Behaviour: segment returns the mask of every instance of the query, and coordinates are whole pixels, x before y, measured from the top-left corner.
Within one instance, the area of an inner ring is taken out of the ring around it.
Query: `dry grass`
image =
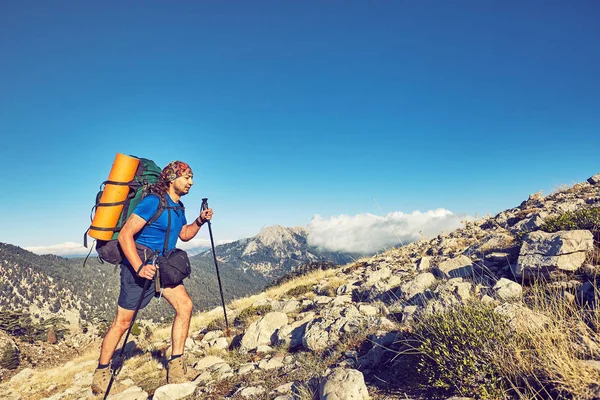
[[[555,397],[565,395],[580,399],[590,399],[598,397],[598,383],[600,379],[600,371],[587,365],[583,360],[599,358],[600,334],[597,323],[600,313],[596,308],[587,309],[557,293],[548,292],[543,285],[533,285],[525,299],[530,308],[551,318],[551,323],[545,329],[522,332],[517,336],[519,340],[506,350],[513,355],[512,360],[506,362],[503,367],[510,378],[512,388],[520,398],[534,398],[534,393],[539,392],[545,397]]]

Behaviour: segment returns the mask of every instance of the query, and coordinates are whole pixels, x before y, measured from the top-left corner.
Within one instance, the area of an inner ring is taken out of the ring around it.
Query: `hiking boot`
[[[91,387],[92,392],[96,395],[105,393],[111,378],[113,372],[112,368],[108,367],[110,368],[96,369],[93,376],[93,381]],[[110,393],[118,393],[124,389],[124,385],[120,383],[114,379],[111,388]]]
[[[168,362],[167,369],[167,384],[175,384],[179,383],[190,382],[194,380],[198,376],[198,372],[192,369],[188,371],[188,369],[184,357],[179,357],[175,359]]]

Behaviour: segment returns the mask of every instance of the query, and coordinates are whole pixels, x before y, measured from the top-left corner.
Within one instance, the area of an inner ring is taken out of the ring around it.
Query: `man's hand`
[[[202,223],[204,223],[207,221],[211,220],[213,215],[213,211],[211,208],[207,208],[201,212],[199,217]]]
[[[145,264],[140,267],[137,272],[138,276],[145,279],[152,280],[156,272],[156,266],[151,264]]]

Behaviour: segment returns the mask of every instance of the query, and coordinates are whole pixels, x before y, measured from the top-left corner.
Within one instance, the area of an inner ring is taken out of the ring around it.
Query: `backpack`
[[[143,158],[139,158],[139,164],[135,174],[134,179],[128,182],[129,190],[127,197],[123,202],[123,208],[120,215],[111,240],[96,240],[96,251],[101,262],[106,262],[117,265],[121,263],[124,257],[117,240],[120,231],[131,214],[139,203],[149,192],[149,188],[158,181],[162,170],[151,160]],[[90,218],[93,222],[94,211],[99,207],[113,205],[100,203],[100,199],[103,192],[103,187],[108,181],[104,181],[100,186],[100,190],[96,197],[96,202],[91,211]],[[160,198],[159,206],[156,213],[145,225],[150,225],[158,219],[167,206],[166,199]],[[90,226],[84,235],[84,245],[87,249],[87,234],[90,229],[104,229]]]

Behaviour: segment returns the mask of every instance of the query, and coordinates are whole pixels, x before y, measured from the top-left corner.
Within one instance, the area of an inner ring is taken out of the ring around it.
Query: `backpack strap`
[[[146,224],[146,226],[150,225],[157,221],[164,211],[168,207],[166,198],[164,196],[160,196],[156,196],[159,197],[159,204],[156,213],[150,218]]]

